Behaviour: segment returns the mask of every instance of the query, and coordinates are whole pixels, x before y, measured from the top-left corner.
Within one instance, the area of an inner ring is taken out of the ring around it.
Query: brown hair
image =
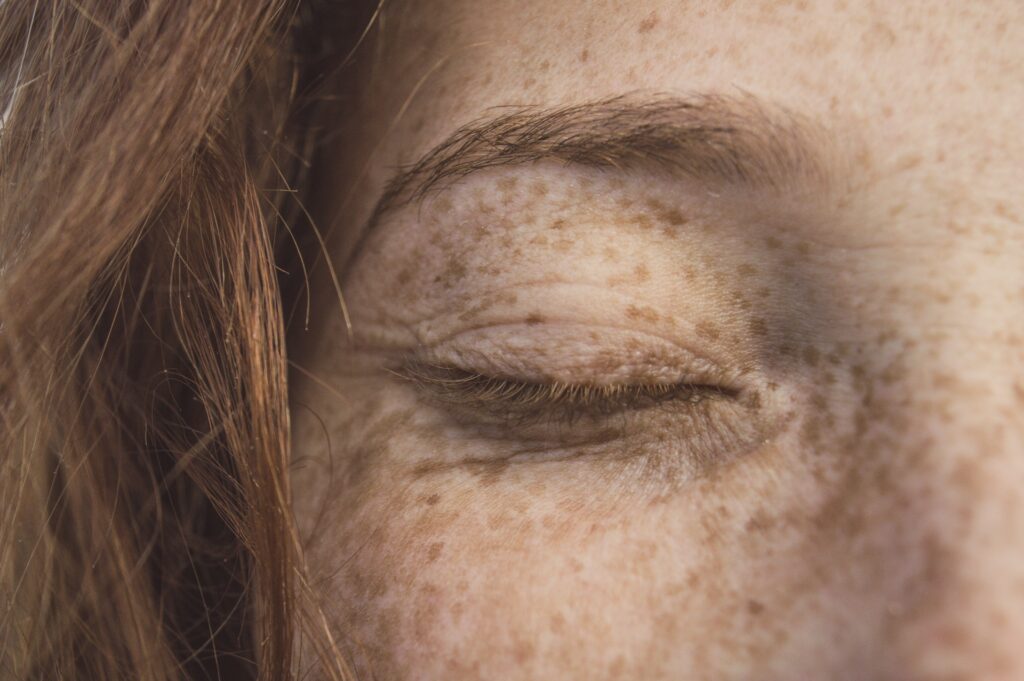
[[[308,586],[288,501],[289,438],[283,322],[291,295],[283,296],[276,263],[294,256],[294,229],[301,223],[296,191],[312,152],[309,119],[310,64],[319,64],[304,36],[316,7],[282,0],[75,0],[28,0],[0,3],[0,580],[0,677],[19,679],[288,679],[299,666],[293,653],[300,630],[331,679],[348,676]]]

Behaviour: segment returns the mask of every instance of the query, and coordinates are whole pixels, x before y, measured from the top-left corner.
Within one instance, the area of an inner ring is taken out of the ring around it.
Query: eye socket
[[[654,409],[668,404],[697,406],[708,400],[736,400],[739,391],[716,385],[689,383],[573,383],[560,381],[540,382],[505,376],[489,375],[454,366],[412,360],[406,362],[394,373],[412,382],[436,402],[464,413],[474,413],[483,419],[519,426],[543,423],[571,425],[583,421],[592,423],[617,414]]]

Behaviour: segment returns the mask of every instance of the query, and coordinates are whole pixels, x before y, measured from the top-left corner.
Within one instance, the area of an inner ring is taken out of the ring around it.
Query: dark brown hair
[[[318,60],[338,46],[307,40],[315,7],[282,0],[10,0],[0,5],[0,603],[0,677],[16,679],[283,679],[302,666],[293,658],[299,632],[329,679],[348,676],[309,588],[290,512],[287,474],[289,448],[284,321],[288,306],[275,265],[294,251],[304,171],[313,152],[308,111]]]

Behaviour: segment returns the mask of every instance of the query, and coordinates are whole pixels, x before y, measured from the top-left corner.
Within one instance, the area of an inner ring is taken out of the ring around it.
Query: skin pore
[[[319,183],[328,197],[326,230],[351,322],[351,334],[321,267],[309,329],[293,338],[294,506],[335,631],[359,672],[374,679],[692,679],[1009,680],[1024,677],[1024,363],[1024,264],[1022,166],[1024,159],[1024,8],[1018,2],[515,2],[449,0],[389,5],[354,61],[357,99]],[[393,185],[385,206],[377,203],[397,168],[407,168],[463,128],[463,134]]]

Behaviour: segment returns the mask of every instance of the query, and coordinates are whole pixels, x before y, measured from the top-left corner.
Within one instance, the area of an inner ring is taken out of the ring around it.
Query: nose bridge
[[[891,386],[904,395],[898,421],[906,432],[895,441],[904,443],[891,454],[907,499],[901,521],[915,529],[921,569],[901,602],[892,607],[895,656],[904,678],[1024,679],[1024,489],[1024,381],[1021,374],[1021,351],[1012,338],[977,320],[988,312],[980,308],[960,313],[963,325],[925,329],[922,338],[905,356],[904,386]]]

